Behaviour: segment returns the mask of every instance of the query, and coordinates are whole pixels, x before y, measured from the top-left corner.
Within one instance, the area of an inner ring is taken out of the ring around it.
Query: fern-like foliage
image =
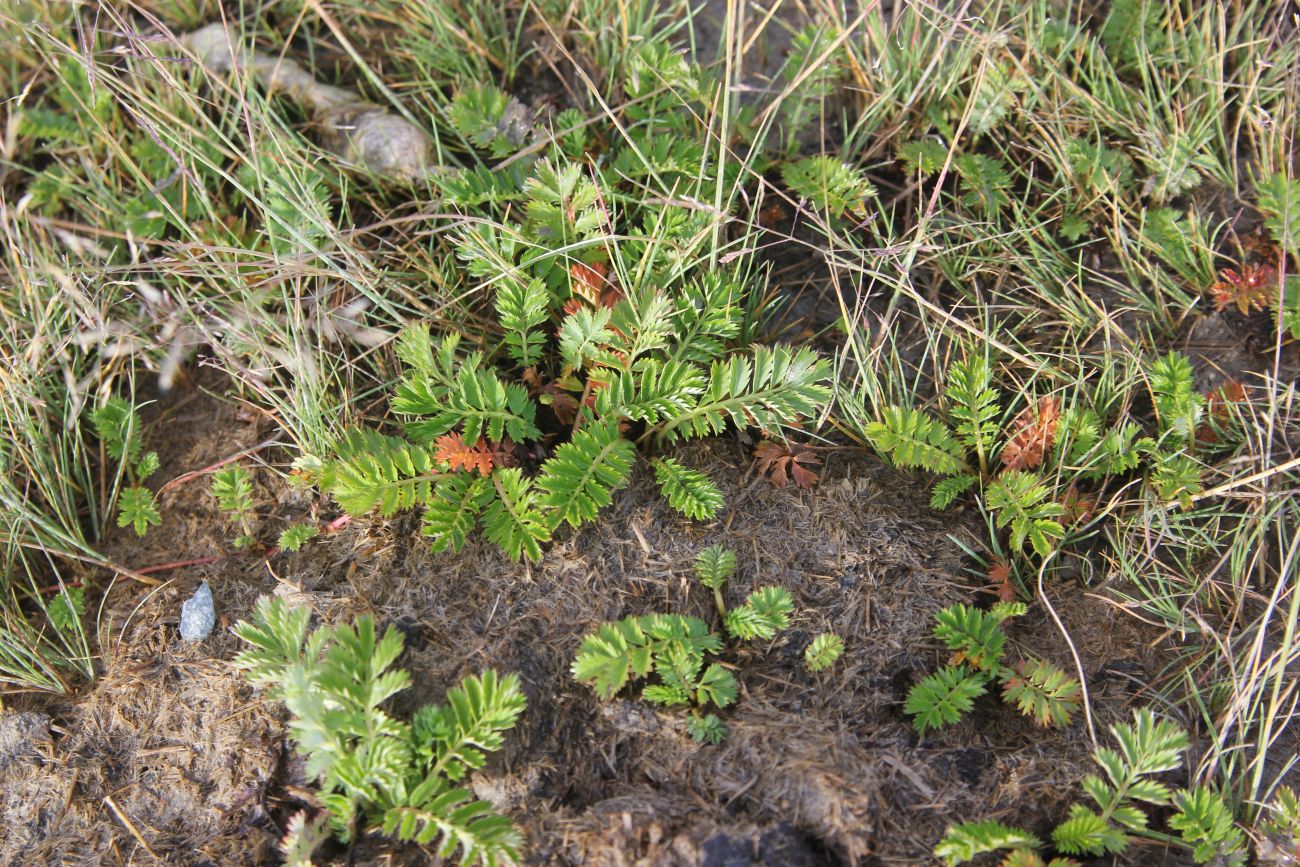
[[[108,454],[115,459],[130,464],[138,459],[143,443],[142,436],[143,430],[137,411],[131,403],[121,398],[111,397],[102,405],[91,412],[90,417],[99,438]]]
[[[692,738],[698,742],[716,745],[722,742],[726,735],[726,727],[716,714],[709,713],[701,715],[695,714],[688,719],[687,729]]]
[[[966,473],[948,477],[937,482],[931,491],[930,508],[940,512],[950,507],[957,498],[977,484],[980,480],[978,475]]]
[[[705,666],[706,654],[717,653],[722,648],[722,641],[700,619],[675,615],[647,615],[604,624],[583,640],[571,668],[572,675],[579,681],[591,685],[602,699],[610,699],[632,680],[647,677],[653,670],[661,680],[646,687],[647,698],[662,704],[680,704],[710,701],[718,707],[725,707],[734,701],[737,693],[734,678],[717,663]]]
[[[1205,786],[1198,786],[1190,790],[1184,790],[1175,794],[1173,802],[1176,812],[1168,820],[1169,826],[1178,831],[1182,839],[1192,847],[1194,860],[1199,864],[1242,865],[1247,858],[1242,832],[1235,826],[1232,811],[1219,793]]]
[[[941,422],[916,409],[892,406],[885,409],[881,421],[869,423],[864,431],[877,450],[886,455],[900,468],[922,468],[941,475],[958,473],[964,466],[962,450],[949,428]]]
[[[986,492],[986,506],[995,513],[998,527],[1011,526],[1010,546],[1016,550],[1022,550],[1027,540],[1036,553],[1044,557],[1051,553],[1057,541],[1064,536],[1064,527],[1055,519],[1064,513],[1064,507],[1051,498],[1051,492],[1037,474],[1023,471],[1006,471],[994,480]]]
[[[547,518],[541,511],[538,494],[518,468],[496,470],[491,478],[498,496],[489,502],[480,519],[487,539],[500,546],[510,557],[517,560],[525,555],[531,560],[541,560],[540,543],[549,538]]]
[[[333,459],[326,464],[320,475],[321,485],[335,500],[343,510],[352,515],[362,515],[377,507],[382,517],[429,502],[433,481],[437,478],[432,453],[424,447],[371,430],[354,429],[344,434],[333,446]]]
[[[724,503],[722,492],[705,474],[689,468],[672,458],[658,458],[653,461],[656,478],[662,493],[671,507],[690,518],[701,520],[713,518]]]
[[[953,666],[949,664],[916,684],[909,692],[904,708],[904,713],[915,717],[913,723],[922,736],[927,730],[953,724],[973,708],[973,700],[986,692],[987,678],[963,665]]]
[[[1191,364],[1184,355],[1171,351],[1168,355],[1156,359],[1150,366],[1149,375],[1161,436],[1172,441],[1175,448],[1191,442],[1203,418],[1204,410],[1204,397],[1195,388]]]
[[[1028,832],[990,820],[948,826],[944,837],[934,850],[934,855],[944,860],[948,867],[954,867],[984,854],[1004,849],[1037,849],[1042,847],[1042,841]]]
[[[920,139],[907,142],[898,148],[896,157],[909,175],[929,176],[938,173],[946,163],[949,151],[941,142],[931,139]]]
[[[1188,744],[1187,733],[1171,722],[1157,719],[1151,711],[1144,709],[1137,711],[1133,725],[1115,725],[1110,729],[1120,749],[1098,748],[1093,755],[1105,776],[1088,775],[1083,782],[1083,787],[1098,807],[1095,811],[1079,804],[1073,806],[1067,819],[1053,832],[1053,841],[1058,849],[1068,854],[1099,855],[1123,851],[1127,847],[1130,832],[1145,830],[1148,820],[1146,814],[1135,805],[1135,801],[1161,806],[1171,803],[1173,795],[1169,788],[1150,776],[1176,768]]]
[[[701,550],[697,555],[695,562],[695,575],[702,585],[712,590],[720,590],[727,580],[734,574],[736,567],[736,558],[733,552],[719,545],[712,545]]]
[[[1097,808],[1073,804],[1066,819],[1053,830],[1052,843],[1058,851],[1074,855],[1113,855],[1125,852],[1133,836],[1149,836],[1166,844],[1177,839],[1149,828],[1149,817],[1138,804],[1175,807],[1168,826],[1177,832],[1197,863],[1236,864],[1246,863],[1242,834],[1234,825],[1231,810],[1219,794],[1202,786],[1176,793],[1153,776],[1177,768],[1189,743],[1186,732],[1172,722],[1157,719],[1148,708],[1137,711],[1132,724],[1113,726],[1110,730],[1119,748],[1100,747],[1093,754],[1104,774],[1084,777],[1083,787]],[[1046,863],[1034,851],[1044,844],[1028,833],[990,820],[951,826],[934,852],[951,867],[1004,848],[1013,850],[1002,863],[1006,867],[1064,867],[1077,863],[1064,857]]]
[[[1274,173],[1256,183],[1257,206],[1265,215],[1265,226],[1279,248],[1293,256],[1300,256],[1300,180],[1289,177],[1282,173]]]
[[[1003,683],[1003,699],[1043,725],[1066,726],[1080,701],[1081,689],[1079,682],[1048,662],[1036,661],[1010,667],[1004,664],[1007,637],[1003,628],[1004,621],[1026,614],[1027,607],[1021,602],[999,602],[987,611],[959,604],[947,607],[936,613],[934,634],[953,654],[947,667],[914,686],[908,696],[904,711],[916,717],[914,723],[920,731],[954,723],[972,707],[973,697],[983,694],[987,685],[998,679]]]
[[[550,298],[545,286],[540,280],[534,279],[525,283],[520,281],[507,281],[498,291],[496,298],[497,312],[511,357],[522,367],[533,367],[542,361],[544,337],[537,327],[547,321]]]
[[[676,343],[670,347],[668,361],[688,361],[697,364],[707,364],[725,353],[727,342],[737,337],[740,333],[743,314],[738,302],[741,296],[741,290],[734,281],[721,272],[715,272],[687,284],[674,304],[672,315],[674,320],[673,337]]]
[[[142,486],[134,486],[122,489],[119,497],[117,523],[119,527],[131,526],[138,536],[144,536],[150,527],[160,525],[163,520],[156,506],[153,492]]]
[[[468,276],[465,296],[490,295],[494,314],[474,320],[486,323],[485,350],[467,351],[467,342],[453,333],[436,340],[426,324],[405,327],[392,348],[404,367],[390,405],[403,423],[405,438],[358,432],[344,436],[329,454],[302,463],[349,514],[424,508],[426,533],[437,550],[459,550],[478,529],[512,556],[536,558],[555,533],[594,520],[631,473],[638,445],[659,446],[743,426],[775,437],[824,413],[832,397],[830,363],[811,350],[743,344],[745,325],[761,313],[745,270],[701,266],[713,234],[709,218],[679,205],[636,205],[623,194],[608,166],[563,158],[567,143],[541,159],[515,161],[509,171],[521,173],[520,205],[471,221],[453,237],[460,266],[440,275],[449,282]],[[502,92],[486,87],[461,87],[448,114],[451,124],[474,149],[494,151],[503,139],[519,144],[507,128],[516,109]],[[655,474],[670,505],[694,519],[713,517],[723,505],[721,491],[703,475],[670,458],[655,458]],[[473,200],[478,208],[514,199],[476,168],[438,182],[449,190],[450,203]],[[652,176],[680,156],[682,176],[697,184],[703,151],[680,152],[645,139],[636,164]],[[643,82],[666,72],[641,65],[633,77]],[[471,473],[490,476],[490,485],[459,477]],[[639,124],[628,137],[645,135]]]
[[[438,481],[424,513],[423,533],[432,539],[432,547],[435,552],[447,550],[459,552],[476,526],[479,516],[496,493],[491,481],[468,474],[457,474]]]
[[[772,585],[753,591],[743,605],[733,608],[726,613],[725,624],[728,634],[740,640],[770,640],[781,630],[788,627],[790,613],[794,607],[792,598],[787,590]]]
[[[1054,726],[1066,727],[1080,704],[1082,695],[1079,681],[1068,675],[1058,666],[1042,660],[1033,660],[1020,663],[1004,672],[1003,700],[1012,705],[1044,727]]]
[[[741,427],[756,427],[768,434],[778,434],[802,418],[816,416],[830,398],[830,389],[824,384],[830,376],[830,363],[808,348],[793,350],[780,346],[770,348],[757,346],[751,356],[734,355],[725,361],[713,363],[705,388],[694,406],[659,424],[654,433],[660,442],[672,442],[682,438],[702,437],[721,432],[729,422]]]
[[[540,500],[541,505],[549,509],[547,520],[554,526],[564,521],[575,527],[587,521],[594,520],[599,510],[610,504],[612,491],[625,484],[635,456],[634,444],[621,437],[616,421],[602,421],[580,430],[569,443],[561,445],[554,456],[545,463],[536,484],[544,492]]]
[[[512,101],[508,94],[490,85],[469,84],[459,89],[453,99],[448,112],[448,119],[455,130],[476,148],[489,152],[494,157],[503,157],[522,144],[527,131],[525,123],[512,110]]]
[[[468,790],[451,786],[483,765],[487,753],[501,748],[504,732],[513,727],[525,706],[517,676],[499,677],[492,671],[469,677],[447,694],[447,705],[420,708],[409,724],[390,715],[383,705],[411,683],[408,673],[393,666],[403,647],[402,633],[391,626],[380,636],[371,617],[359,617],[354,624],[319,628],[307,636],[308,608],[291,609],[283,599],[264,598],[258,602],[253,620],[237,624],[234,632],[250,646],[234,659],[254,683],[271,686],[270,697],[285,703],[291,713],[290,734],[307,758],[307,774],[320,785],[320,801],[329,809],[331,829],[345,842],[368,829],[425,844],[437,842],[439,856],[447,859],[458,853],[460,864],[506,865],[517,861],[523,839],[505,818],[494,815],[490,804],[474,799]]]
[[[810,202],[814,207],[835,217],[840,217],[850,212],[864,212],[866,203],[876,195],[876,190],[860,170],[828,156],[814,156],[786,164],[782,169],[782,177],[789,188],[800,197]]]
[[[541,434],[535,423],[536,404],[521,385],[504,384],[494,371],[483,369],[462,369],[453,384],[435,406],[421,405],[420,410],[430,416],[406,423],[407,433],[418,442],[429,442],[453,429],[460,428],[465,445],[474,445],[481,436],[497,441],[507,436],[517,442],[540,438]]]
[[[999,160],[976,153],[967,153],[957,157],[954,162],[963,192],[962,201],[967,207],[980,210],[987,215],[994,215],[1009,202],[1008,191],[1011,185],[1011,177],[1005,165]]]
[[[233,464],[214,473],[210,492],[216,500],[220,509],[236,517],[241,517],[253,511],[252,497],[253,493],[252,478],[248,470],[240,464]]]
[[[945,389],[945,397],[951,402],[949,413],[956,422],[956,434],[964,446],[976,453],[982,471],[987,471],[987,457],[993,449],[998,430],[996,419],[1000,410],[996,392],[992,386],[992,371],[986,358],[976,356],[966,361],[953,364],[949,369]]]
[[[593,380],[602,384],[595,401],[596,414],[603,418],[622,418],[654,424],[672,419],[692,408],[705,383],[703,372],[695,365],[672,361],[665,363],[647,359],[637,364],[634,370],[610,371],[594,376]]]
[[[993,675],[1000,670],[1005,647],[1006,636],[1001,624],[1005,617],[1024,613],[1026,607],[1021,603],[1011,603],[1016,607],[1007,609],[1004,616],[959,604],[940,610],[936,615],[935,636],[954,652],[954,662],[967,662],[977,670]]]
[[[839,659],[843,653],[845,645],[841,637],[833,633],[822,633],[815,636],[805,649],[804,656],[805,666],[809,672],[816,673],[823,671],[833,666]]]
[[[309,541],[319,535],[319,528],[310,524],[300,524],[285,528],[278,537],[277,546],[280,550],[298,551]]]

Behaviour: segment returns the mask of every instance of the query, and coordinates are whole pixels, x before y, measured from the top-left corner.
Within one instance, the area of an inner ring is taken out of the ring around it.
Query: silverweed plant
[[[575,679],[592,687],[603,701],[610,699],[635,679],[656,678],[642,690],[642,699],[664,707],[693,705],[687,729],[696,741],[717,744],[726,736],[725,726],[715,713],[700,714],[699,709],[710,704],[721,710],[733,704],[739,694],[735,678],[724,666],[707,658],[723,651],[723,640],[699,618],[655,613],[603,624],[593,633],[583,639],[570,670]],[[793,602],[787,590],[771,586],[752,591],[744,604],[728,609],[723,601],[723,587],[736,568],[735,554],[716,544],[701,551],[695,562],[696,579],[711,592],[727,633],[736,640],[769,640],[788,626]]]
[[[523,838],[510,822],[460,784],[503,744],[504,733],[514,727],[526,704],[517,676],[488,672],[467,678],[447,693],[445,704],[419,707],[408,722],[394,718],[383,707],[389,698],[412,685],[409,673],[393,666],[403,649],[403,634],[391,626],[380,636],[371,617],[362,615],[351,625],[322,626],[308,634],[310,607],[291,608],[283,599],[262,598],[252,620],[238,623],[233,631],[250,646],[233,661],[253,684],[268,687],[268,698],[283,702],[291,714],[290,735],[306,757],[307,775],[317,783],[325,815],[298,819],[282,849],[299,863],[309,863],[312,849],[325,839],[324,828],[345,843],[370,830],[421,844],[435,843],[438,857],[491,867],[517,862]]]
[[[156,451],[144,452],[144,438],[142,425],[135,407],[127,401],[113,396],[91,412],[90,419],[108,457],[117,462],[117,478],[120,483],[124,479],[127,485],[118,489],[117,506],[119,527],[131,526],[137,535],[144,536],[152,526],[161,525],[162,518],[157,508],[153,492],[142,484],[159,468],[160,462]]]
[[[984,694],[991,683],[1001,683],[1003,700],[1045,727],[1067,725],[1080,704],[1081,688],[1079,682],[1051,663],[1035,658],[1009,665],[1005,663],[1007,636],[1001,625],[1010,618],[1022,615],[1028,610],[1022,602],[999,602],[989,611],[957,604],[936,613],[934,635],[954,653],[950,663],[913,686],[908,695],[904,708],[905,713],[914,717],[914,725],[923,736],[928,729],[954,724],[973,709],[974,699]]]
[[[1137,710],[1133,723],[1114,726],[1110,730],[1118,748],[1098,747],[1093,755],[1102,773],[1085,776],[1081,784],[1094,805],[1073,804],[1067,818],[1052,832],[1052,847],[1066,855],[1092,856],[1115,855],[1125,852],[1135,836],[1187,847],[1197,863],[1242,864],[1246,861],[1244,837],[1234,824],[1231,809],[1216,791],[1202,786],[1175,791],[1157,777],[1180,766],[1189,743],[1187,733],[1171,721],[1159,719],[1148,709]],[[933,853],[950,867],[955,867],[986,853],[1010,850],[1000,863],[1005,867],[1030,867],[1036,865],[1067,867],[1080,863],[1064,856],[1047,861],[1036,851],[1045,847],[1044,841],[1029,832],[987,820],[951,826]],[[1173,809],[1167,823],[1178,837],[1151,828],[1151,818],[1144,806]]]

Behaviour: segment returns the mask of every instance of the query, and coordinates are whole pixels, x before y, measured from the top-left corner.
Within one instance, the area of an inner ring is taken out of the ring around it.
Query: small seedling
[[[591,686],[602,700],[610,699],[634,679],[648,678],[652,673],[658,678],[643,688],[642,697],[655,704],[668,707],[692,704],[698,706],[712,703],[716,708],[726,708],[737,698],[736,682],[730,672],[716,662],[706,664],[707,657],[722,651],[722,640],[699,619],[675,615],[628,616],[621,621],[604,624],[583,640],[571,668],[574,678]],[[725,729],[715,716],[711,722],[696,715],[690,724],[691,735],[698,740],[719,741]]]
[[[217,500],[220,509],[239,522],[242,533],[235,541],[236,547],[246,547],[252,540],[251,517],[253,513],[253,491],[251,474],[242,465],[234,464],[214,472],[210,492]]]
[[[117,527],[131,526],[139,536],[144,536],[150,527],[161,524],[161,516],[157,508],[154,494],[141,483],[155,473],[160,465],[160,459],[156,451],[143,452],[143,429],[136,408],[127,401],[114,396],[90,413],[90,418],[107,454],[119,462],[119,471],[131,484],[121,489],[118,495]]]
[[[714,601],[728,634],[740,640],[771,640],[779,630],[788,627],[788,615],[793,609],[793,600],[785,589],[773,586],[764,587],[752,592],[743,605],[730,609],[725,604],[722,591],[726,581],[734,574],[736,562],[734,553],[714,544],[697,554],[695,566],[697,580],[712,592]]]
[[[735,701],[738,690],[733,674],[717,662],[708,663],[707,656],[721,652],[723,641],[698,618],[673,615],[632,616],[603,625],[583,640],[570,671],[576,679],[593,687],[600,698],[607,701],[634,679],[658,677],[642,689],[642,698],[663,706],[712,704],[723,709]],[[793,603],[787,590],[771,586],[752,592],[745,605],[727,610],[721,591],[737,565],[734,553],[716,544],[701,551],[694,562],[697,579],[710,590],[730,636],[740,639],[769,639],[786,626]],[[717,744],[725,735],[725,725],[714,715],[693,711],[687,729],[695,740]]]
[[[156,507],[153,493],[142,486],[124,488],[119,496],[117,526],[122,527],[130,525],[139,536],[144,536],[150,527],[161,524],[161,516]]]
[[[823,633],[814,637],[805,649],[804,656],[805,665],[809,672],[818,673],[831,667],[838,661],[844,650],[844,642],[841,637],[833,633]]]
[[[298,551],[306,542],[319,536],[319,528],[312,524],[300,524],[289,527],[282,531],[278,539],[277,545],[281,550]]]

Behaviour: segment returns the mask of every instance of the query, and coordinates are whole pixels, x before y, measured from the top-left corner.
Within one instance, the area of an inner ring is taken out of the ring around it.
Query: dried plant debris
[[[383,177],[404,182],[418,181],[431,171],[432,141],[426,132],[411,122],[378,105],[368,102],[352,91],[321,83],[293,60],[246,48],[241,36],[220,23],[213,23],[183,36],[181,41],[209,72],[251,74],[270,92],[281,92],[297,102],[312,115],[320,130],[322,146],[345,160]]]

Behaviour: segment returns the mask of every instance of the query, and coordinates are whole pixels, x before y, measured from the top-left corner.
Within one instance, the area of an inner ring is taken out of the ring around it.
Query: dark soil
[[[852,449],[827,451],[823,482],[811,492],[777,488],[749,472],[749,447],[733,436],[678,453],[685,462],[710,472],[728,494],[728,512],[712,524],[689,523],[665,507],[643,466],[600,523],[553,544],[541,564],[517,565],[478,541],[456,556],[432,556],[418,534],[418,518],[352,522],[293,554],[257,555],[231,549],[238,530],[216,511],[205,476],[168,484],[160,497],[165,523],[141,541],[124,531],[109,545],[114,559],[133,568],[215,557],[214,561],[150,574],[168,582],[153,588],[120,577],[103,597],[100,676],[77,694],[53,699],[27,694],[6,700],[12,710],[48,713],[51,724],[24,725],[28,741],[0,769],[0,864],[276,864],[275,841],[309,788],[284,738],[283,709],[260,699],[227,663],[240,647],[227,626],[248,615],[259,593],[290,593],[330,622],[368,612],[403,629],[409,640],[402,660],[417,685],[396,698],[399,713],[436,700],[463,676],[489,667],[521,674],[529,704],[522,723],[473,785],[511,815],[528,837],[529,861],[540,864],[786,865],[923,863],[948,822],[988,817],[1047,831],[1076,797],[1092,744],[1082,716],[1065,731],[1044,731],[997,700],[985,697],[967,723],[919,739],[901,709],[909,686],[944,660],[929,631],[937,608],[980,598],[954,535],[976,543],[959,518],[929,512],[921,485]],[[724,658],[741,683],[741,699],[723,715],[730,732],[722,746],[699,746],[686,735],[683,717],[629,698],[602,705],[567,673],[580,638],[602,621],[655,610],[716,618],[690,571],[698,549],[717,542],[736,550],[740,566],[727,594],[736,600],[763,583],[789,588],[798,606],[791,627],[770,644],[731,649]],[[1097,730],[1127,717],[1167,658],[1137,621],[1072,584],[1047,588],[1083,662]],[[266,421],[197,390],[165,401],[153,444],[163,452],[161,479],[176,479],[264,442],[273,430]],[[336,514],[264,465],[257,471],[260,537],[268,546],[286,523]],[[1040,602],[1011,631],[1016,647],[1073,667],[1071,652]],[[210,639],[189,645],[177,633],[180,605],[204,579],[212,585],[221,621]],[[812,636],[828,629],[846,637],[847,653],[831,671],[812,677],[802,668],[801,653]],[[421,850],[368,839],[329,863],[434,863]],[[1138,848],[1139,863],[1161,863],[1165,852]],[[245,463],[285,458],[265,448]]]

